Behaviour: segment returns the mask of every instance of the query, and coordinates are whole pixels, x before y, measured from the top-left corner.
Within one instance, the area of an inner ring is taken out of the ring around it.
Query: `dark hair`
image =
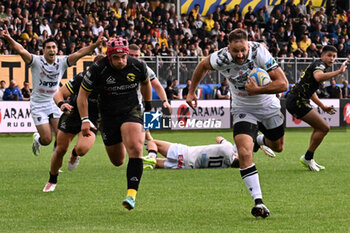
[[[230,32],[229,37],[229,41],[230,43],[236,40],[248,40],[248,33],[244,30],[240,28],[237,28]]]
[[[338,51],[336,47],[332,45],[327,45],[323,47],[322,50],[322,54],[329,52],[328,51],[337,53]]]
[[[54,42],[56,45],[57,47],[57,41],[55,39],[51,38],[48,39],[43,42],[43,48],[45,49],[46,44],[50,42]]]

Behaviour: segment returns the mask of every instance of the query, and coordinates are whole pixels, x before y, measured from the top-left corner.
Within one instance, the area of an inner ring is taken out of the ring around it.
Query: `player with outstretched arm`
[[[68,67],[75,64],[80,58],[93,52],[95,48],[99,46],[102,42],[106,40],[101,33],[95,43],[83,48],[68,56],[57,57],[56,55],[58,51],[56,40],[50,38],[43,42],[43,55],[39,56],[31,54],[10,36],[6,26],[4,26],[5,28],[2,32],[2,36],[8,41],[13,50],[17,52],[31,69],[32,79],[32,94],[30,100],[31,113],[38,133],[33,133],[33,141],[32,148],[34,156],[40,154],[40,147],[41,145],[45,146],[50,144],[52,140],[52,130],[57,138],[57,128],[59,119],[62,113],[55,103],[53,97],[57,90],[63,75]]]

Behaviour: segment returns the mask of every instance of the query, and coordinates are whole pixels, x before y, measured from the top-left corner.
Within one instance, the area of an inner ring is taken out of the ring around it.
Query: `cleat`
[[[308,160],[306,160],[304,154],[299,160],[302,165],[307,168],[311,171],[317,171],[324,170],[325,168],[325,167],[320,165],[316,163],[314,159]]]
[[[270,212],[267,207],[263,204],[258,204],[256,205],[252,208],[251,213],[254,217],[259,217],[259,216],[263,218],[265,218],[270,216]]]
[[[73,156],[73,152],[71,153],[70,157],[68,161],[68,169],[69,171],[73,171],[78,165],[79,164],[80,156]],[[73,150],[75,149],[75,145],[72,150],[72,152],[74,151]]]
[[[154,168],[154,166],[147,164],[143,166],[143,170],[153,170]]]
[[[261,149],[265,154],[266,155],[272,158],[275,158],[276,156],[272,149],[264,145],[261,145],[260,147]]]
[[[150,156],[144,156],[146,157],[142,157],[143,163],[146,164],[154,166],[156,165],[156,159]]]
[[[47,182],[43,190],[43,192],[51,192],[55,190],[57,184],[49,182]]]
[[[68,169],[69,171],[73,171],[78,165],[79,164],[80,156],[75,156],[71,155],[68,161]]]
[[[128,196],[122,203],[122,204],[126,209],[131,210],[135,208],[135,200],[132,196]]]
[[[32,148],[33,154],[37,156],[38,155],[40,154],[40,146],[39,142],[36,141],[35,138],[38,134],[39,136],[39,133],[34,133],[33,136],[33,141]]]

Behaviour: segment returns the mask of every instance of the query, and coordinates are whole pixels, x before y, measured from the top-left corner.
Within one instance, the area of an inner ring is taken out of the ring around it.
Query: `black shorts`
[[[134,122],[138,123],[143,124],[143,118],[142,120],[141,110],[139,106],[138,106],[136,107],[135,107],[130,111],[128,113],[115,116],[102,116],[101,124],[102,138],[105,145],[105,146],[109,146],[117,144],[121,142],[122,142],[122,138],[120,129],[123,123],[130,122]]]
[[[286,100],[286,107],[289,113],[295,117],[295,118],[300,119],[303,117],[312,110],[312,106],[310,104],[310,100],[305,98],[299,97],[293,94],[289,94]]]
[[[258,125],[247,122],[242,121],[237,123],[233,126],[234,136],[234,137],[240,134],[246,134],[252,137],[254,142],[255,141],[258,134],[258,131],[261,131],[267,139],[272,140],[270,141],[275,141],[279,139],[284,136],[284,128],[283,124],[275,128],[271,129],[266,129],[262,123],[258,122]]]
[[[81,131],[81,119],[79,113],[75,112],[71,112],[70,114],[62,114],[59,121],[58,125],[58,129],[64,132],[64,133],[77,134]],[[97,117],[93,117],[89,116],[90,121],[97,127]],[[97,132],[97,129],[90,128],[90,129],[96,136]]]

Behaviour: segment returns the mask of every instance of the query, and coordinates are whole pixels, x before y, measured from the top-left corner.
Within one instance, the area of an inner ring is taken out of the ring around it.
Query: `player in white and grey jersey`
[[[230,142],[219,136],[216,139],[217,144],[198,146],[189,146],[182,144],[174,143],[158,140],[151,140],[147,142],[148,156],[143,158],[144,164],[148,164],[143,168],[153,168],[152,164],[157,168],[184,169],[207,168],[221,168],[238,167],[239,162],[238,161],[237,148],[230,143]],[[156,161],[152,162],[149,158],[152,158],[151,154],[158,152],[166,158],[156,158]]]
[[[43,44],[43,55],[41,56],[32,55],[20,44],[13,40],[8,32],[6,25],[5,28],[2,32],[3,37],[7,40],[13,49],[15,51],[21,56],[25,63],[31,67],[33,93],[30,100],[31,108],[31,113],[38,132],[33,134],[33,144],[32,148],[35,155],[40,154],[40,145],[49,145],[52,140],[52,127],[56,138],[58,122],[61,114],[61,110],[56,105],[53,100],[53,97],[57,90],[59,84],[64,73],[69,66],[74,64],[82,57],[89,54],[100,44],[105,40],[106,40],[101,33],[96,42],[68,56],[60,57],[55,57],[58,51],[56,42],[52,39],[46,40]]]
[[[280,112],[278,99],[273,95],[288,90],[288,82],[284,73],[269,52],[262,45],[252,42],[248,42],[248,36],[246,31],[242,29],[235,29],[229,35],[229,45],[221,50],[214,53],[199,63],[194,72],[190,89],[186,101],[193,108],[197,107],[197,99],[195,95],[195,90],[199,83],[204,77],[209,70],[218,70],[229,80],[232,99],[233,121],[234,139],[238,149],[241,175],[255,203],[251,213],[256,217],[260,216],[264,218],[269,216],[270,212],[263,203],[258,173],[253,160],[253,152],[259,148],[259,145],[265,145],[278,152],[283,151],[284,139],[283,119]],[[259,86],[248,76],[251,70],[258,66],[267,71],[271,78],[272,82],[264,86]],[[264,134],[257,136],[258,129]]]
[[[219,135],[216,139],[217,144],[204,145],[198,146],[187,146],[187,145],[158,140],[151,140],[147,142],[148,156],[143,157],[144,165],[144,169],[162,168],[175,169],[189,169],[212,168],[228,168],[232,167],[237,168],[239,167],[239,162],[236,145],[231,145],[233,144]],[[271,149],[265,146],[263,152],[270,157],[275,157],[275,155]],[[166,158],[157,158],[155,154],[159,153]]]

